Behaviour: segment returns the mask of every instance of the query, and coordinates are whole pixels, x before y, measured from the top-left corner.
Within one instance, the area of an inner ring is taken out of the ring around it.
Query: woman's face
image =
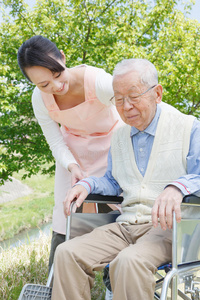
[[[65,69],[64,71],[60,72],[53,73],[48,69],[44,67],[38,66],[34,66],[26,69],[26,72],[31,81],[43,92],[49,94],[59,95],[63,95],[67,93],[69,89],[70,75],[69,71],[65,66],[63,62],[59,60],[59,62]]]

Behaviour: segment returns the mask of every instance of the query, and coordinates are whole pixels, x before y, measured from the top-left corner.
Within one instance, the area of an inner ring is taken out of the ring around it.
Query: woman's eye
[[[61,75],[61,72],[59,73],[54,77],[57,78]]]
[[[44,88],[48,86],[48,82],[47,84],[42,86],[42,88]]]

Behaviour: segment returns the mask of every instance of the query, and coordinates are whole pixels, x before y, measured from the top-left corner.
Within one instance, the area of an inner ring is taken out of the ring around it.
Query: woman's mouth
[[[65,83],[63,83],[62,87],[58,90],[57,91],[57,92],[61,92],[65,89],[64,88]]]

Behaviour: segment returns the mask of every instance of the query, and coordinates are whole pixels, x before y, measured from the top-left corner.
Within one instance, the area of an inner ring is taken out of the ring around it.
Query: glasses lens
[[[117,107],[122,106],[124,102],[123,98],[115,98],[115,104]]]
[[[136,104],[139,103],[140,99],[140,97],[139,99],[140,95],[135,96],[137,95],[132,96],[132,95],[128,97],[126,98],[128,98],[128,102],[132,104]]]

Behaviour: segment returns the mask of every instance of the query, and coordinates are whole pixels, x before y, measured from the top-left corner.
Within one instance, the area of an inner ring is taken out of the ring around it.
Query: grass
[[[50,247],[50,237],[47,236],[41,233],[40,238],[35,242],[8,250],[3,250],[0,254],[0,299],[5,300],[17,300],[19,296],[23,286],[27,283],[39,284],[46,285],[48,274],[48,262]],[[92,300],[103,300],[105,296],[105,287],[102,281],[102,272],[96,272],[95,284],[91,292],[92,296]]]
[[[43,235],[36,241],[28,245],[25,245],[8,250],[4,251],[4,249],[0,254],[0,278],[1,282],[0,289],[0,299],[13,300],[18,299],[21,290],[23,286],[27,283],[35,283],[46,284],[48,259],[49,253],[50,241],[50,237]]]
[[[5,300],[17,300],[19,296],[23,286],[27,283],[39,284],[46,285],[48,274],[48,263],[50,247],[50,239],[52,238],[41,233],[41,235],[39,239],[29,244],[7,250],[2,250],[0,254],[0,299]],[[35,227],[39,227],[42,223],[49,222],[51,219],[54,202],[53,196],[54,178],[52,177],[41,175],[36,175],[21,181],[32,189],[32,194],[0,205],[0,240],[4,240],[13,236],[27,228]],[[105,296],[105,287],[102,281],[102,272],[96,272],[95,283],[91,292],[92,300],[104,300]],[[18,174],[13,177],[20,180],[22,174]]]
[[[23,230],[38,226],[42,224],[50,221],[52,217],[52,213],[54,202],[54,178],[46,175],[36,175],[21,181],[30,187],[33,191],[30,195],[19,198],[13,201],[7,202],[0,205],[0,241],[7,239],[12,237]],[[17,174],[14,176],[17,180],[21,178],[21,174]]]

